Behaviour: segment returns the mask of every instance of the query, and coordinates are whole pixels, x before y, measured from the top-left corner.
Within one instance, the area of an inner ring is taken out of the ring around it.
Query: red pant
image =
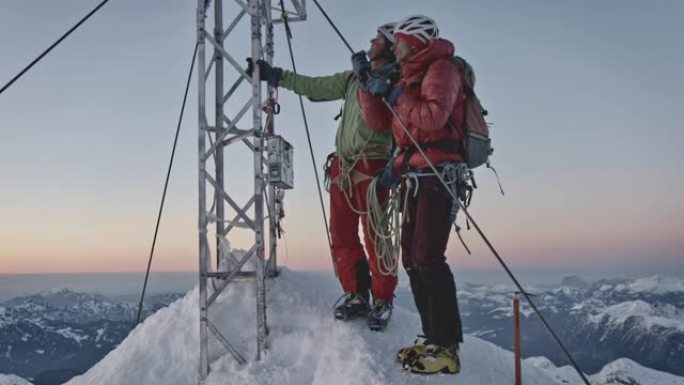
[[[377,171],[386,165],[387,160],[359,160],[350,174],[355,182],[351,188],[347,187],[343,192],[338,183],[340,172],[340,162],[336,155],[333,160],[330,172],[330,177],[332,181],[330,185],[330,228],[334,263],[344,292],[362,292],[370,289],[374,299],[392,301],[394,290],[397,285],[397,276],[384,276],[379,272],[373,240],[369,233],[366,214],[358,214],[367,212],[367,193],[371,178]],[[367,258],[359,237],[359,220],[362,225]],[[378,191],[380,202],[384,203],[387,199],[387,191]]]

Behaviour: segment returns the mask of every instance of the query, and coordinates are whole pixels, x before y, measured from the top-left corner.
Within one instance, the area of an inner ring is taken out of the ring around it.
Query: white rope
[[[356,208],[351,200],[356,184],[353,177],[353,173],[361,173],[355,168],[359,161],[367,161],[364,152],[374,134],[374,131],[367,139],[358,155],[350,165],[340,156],[336,157],[339,164],[339,174],[334,182],[340,190],[349,208],[358,215],[366,217],[366,227],[368,234],[371,238],[375,253],[378,270],[384,276],[397,276],[400,247],[400,239],[401,223],[399,209],[401,203],[400,194],[397,189],[390,190],[388,199],[384,206],[378,199],[375,176],[371,178],[367,191],[366,210]]]
[[[378,178],[373,178],[370,183],[367,194],[368,213],[367,218],[367,228],[370,236],[372,237],[378,270],[382,274],[386,276],[397,276],[400,249],[401,229],[400,208],[401,202],[399,190],[397,188],[389,190],[389,195],[387,200],[384,204],[379,201],[376,184]]]
[[[358,215],[365,215],[369,212],[358,209],[353,205],[350,198],[353,194],[356,183],[354,182],[352,174],[355,172],[359,172],[356,168],[357,163],[362,160],[365,162],[368,160],[365,153],[366,148],[375,134],[375,132],[371,132],[361,148],[356,155],[353,156],[353,161],[350,165],[345,154],[337,154],[336,158],[339,163],[339,174],[335,181],[334,181],[343,194],[348,205],[351,210]]]

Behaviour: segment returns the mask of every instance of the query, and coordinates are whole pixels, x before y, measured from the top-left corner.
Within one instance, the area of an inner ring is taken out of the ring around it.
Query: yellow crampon
[[[434,374],[439,373],[452,374],[456,374],[460,372],[460,360],[457,352],[452,349],[435,345],[428,345],[424,347],[424,352],[406,360],[403,365],[404,370],[409,370],[414,373],[423,374]]]

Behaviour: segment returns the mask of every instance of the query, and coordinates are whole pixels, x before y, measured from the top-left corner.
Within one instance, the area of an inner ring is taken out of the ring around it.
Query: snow
[[[684,292],[684,280],[672,277],[668,277],[652,276],[653,277],[640,278],[628,283],[619,284],[615,286],[615,291],[626,291],[634,293],[640,293],[645,292],[655,294],[678,293]]]
[[[545,357],[531,357],[524,359],[523,362],[536,367],[546,370],[549,375],[553,377],[556,383],[575,385],[585,385],[575,370],[572,366],[556,367],[550,360]],[[523,371],[521,375],[523,383],[526,383],[526,373]],[[592,380],[592,384],[599,385],[595,384]]]
[[[613,287],[612,285],[603,285],[597,290],[603,292],[609,291],[614,288]]]
[[[577,290],[572,288],[563,286],[555,289],[552,292],[557,295],[562,294],[568,296],[573,296],[577,294],[578,292]]]
[[[602,309],[595,315],[590,316],[590,321],[597,323],[601,322],[606,317],[608,317],[608,322],[613,325],[620,326],[631,317],[638,317],[645,328],[650,328],[654,326],[659,326],[679,329],[684,331],[684,312],[671,305],[663,305],[656,307],[640,300],[634,301],[627,301]]]
[[[105,332],[105,329],[101,328],[99,329],[98,329],[96,333],[97,333],[95,340],[97,342],[99,342]]]
[[[496,336],[497,330],[495,329],[489,329],[485,330],[480,330],[475,332],[469,335],[477,337],[489,335],[494,336]]]
[[[68,339],[74,339],[77,343],[81,344],[81,341],[86,340],[89,338],[87,335],[83,335],[79,334],[76,332],[70,327],[66,327],[58,330],[56,332],[64,337]]]
[[[261,361],[255,361],[255,283],[247,281],[231,283],[210,309],[210,319],[249,361],[247,365],[240,365],[212,338],[210,346],[211,371],[205,385],[238,384],[296,385],[303,384],[344,385],[361,384],[369,385],[390,384],[495,384],[512,382],[514,370],[513,354],[475,337],[467,336],[461,348],[462,372],[458,375],[421,376],[404,372],[394,360],[397,349],[412,341],[420,326],[418,314],[399,306],[395,307],[392,321],[385,332],[370,332],[363,321],[342,322],[333,320],[331,305],[339,295],[339,284],[325,274],[285,271],[276,279],[268,281],[267,308],[269,331],[269,347]],[[199,337],[198,290],[194,289],[183,298],[152,315],[140,325],[114,350],[82,376],[73,378],[68,384],[75,385],[102,383],[113,385],[144,384],[149,385],[196,384],[198,375]],[[526,385],[559,384],[547,370],[524,363]]]
[[[635,384],[642,385],[684,385],[684,377],[681,377],[644,367],[631,360],[625,358],[621,358],[606,365],[600,372],[588,377],[591,384],[596,385],[618,385]],[[572,367],[568,365],[560,368],[555,367],[553,363],[544,357],[532,357],[524,360],[525,363],[547,371],[549,375],[553,376],[558,382],[571,385],[582,385],[583,383]],[[525,374],[523,371],[523,383],[525,383]]]
[[[32,385],[31,383],[24,379],[15,375],[0,374],[0,385]]]
[[[615,361],[607,365],[598,373],[592,376],[592,379],[595,384],[624,384],[637,383],[643,385],[684,385],[684,378],[667,373],[645,368],[631,360],[624,358]]]
[[[499,307],[501,308],[496,308],[489,311],[490,314],[494,314],[491,318],[497,319],[504,318],[502,317],[511,318],[514,316],[514,312],[513,307]],[[521,304],[519,308],[519,312],[523,317],[528,318],[534,314],[534,310],[531,308],[523,304]]]

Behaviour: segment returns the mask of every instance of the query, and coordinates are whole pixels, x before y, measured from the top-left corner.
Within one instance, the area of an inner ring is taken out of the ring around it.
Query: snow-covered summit
[[[256,328],[254,284],[247,282],[232,283],[211,308],[210,318],[251,362],[241,367],[217,342],[210,345],[211,372],[206,384],[265,384],[276,385],[303,384],[348,385],[411,384],[417,383],[442,384],[488,384],[511,383],[514,371],[513,354],[475,337],[467,336],[461,350],[462,371],[458,376],[438,375],[425,377],[403,372],[394,359],[396,350],[413,339],[419,328],[419,316],[414,312],[396,305],[391,324],[384,333],[370,332],[363,322],[342,322],[333,320],[331,305],[339,294],[338,284],[330,277],[322,274],[285,271],[277,279],[268,281],[268,301],[269,349],[260,362],[254,361]],[[198,290],[194,289],[179,301],[151,316],[134,330],[120,345],[86,373],[71,380],[70,385],[101,383],[126,385],[136,383],[150,385],[197,384],[199,344],[198,339]],[[544,369],[524,364],[526,384],[560,384]]]

